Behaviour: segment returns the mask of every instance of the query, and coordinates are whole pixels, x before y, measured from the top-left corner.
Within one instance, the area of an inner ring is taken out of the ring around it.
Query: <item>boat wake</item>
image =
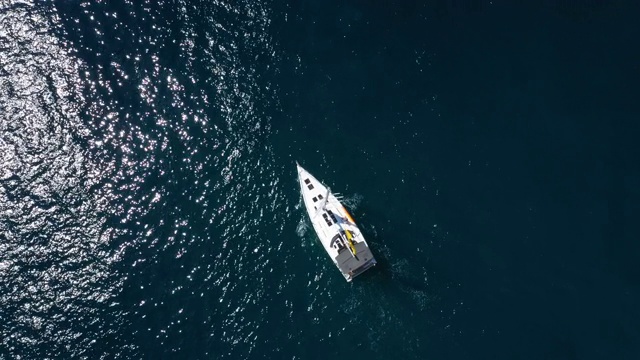
[[[363,199],[363,195],[357,193],[347,197],[343,195],[341,202],[348,207],[349,210],[357,209]]]
[[[304,217],[301,217],[296,228],[296,234],[301,238],[303,238],[309,228],[309,226],[307,222],[305,221]]]

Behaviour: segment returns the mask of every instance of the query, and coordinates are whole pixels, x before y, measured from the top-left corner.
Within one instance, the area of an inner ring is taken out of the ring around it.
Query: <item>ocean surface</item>
[[[638,1],[598,0],[273,1],[249,0],[54,0],[0,0],[0,359],[640,359],[640,9]],[[380,264],[351,283],[345,282],[320,245],[303,208],[296,179],[295,160],[344,197]]]

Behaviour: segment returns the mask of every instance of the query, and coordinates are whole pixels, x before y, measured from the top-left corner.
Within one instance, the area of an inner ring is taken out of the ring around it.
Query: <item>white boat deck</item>
[[[320,182],[302,167],[297,164],[298,176],[304,203],[314,228],[324,248],[332,260],[340,270],[347,281],[351,281],[356,276],[377,263],[376,262],[361,232],[348,212],[335,196]]]

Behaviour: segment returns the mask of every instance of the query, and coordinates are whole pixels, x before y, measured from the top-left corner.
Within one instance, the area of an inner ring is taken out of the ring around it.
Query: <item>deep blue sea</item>
[[[0,0],[0,359],[588,359],[640,359],[640,2],[617,0],[391,0],[387,1],[141,0]],[[303,207],[296,178],[295,161],[342,195],[380,264],[351,283],[346,283],[320,245]]]

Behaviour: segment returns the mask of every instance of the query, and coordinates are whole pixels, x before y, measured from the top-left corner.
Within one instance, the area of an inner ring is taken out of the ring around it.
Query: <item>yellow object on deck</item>
[[[353,255],[355,256],[356,254],[356,250],[354,245],[352,241],[352,235],[350,231],[349,230],[345,230],[346,238],[347,236],[347,241]]]

